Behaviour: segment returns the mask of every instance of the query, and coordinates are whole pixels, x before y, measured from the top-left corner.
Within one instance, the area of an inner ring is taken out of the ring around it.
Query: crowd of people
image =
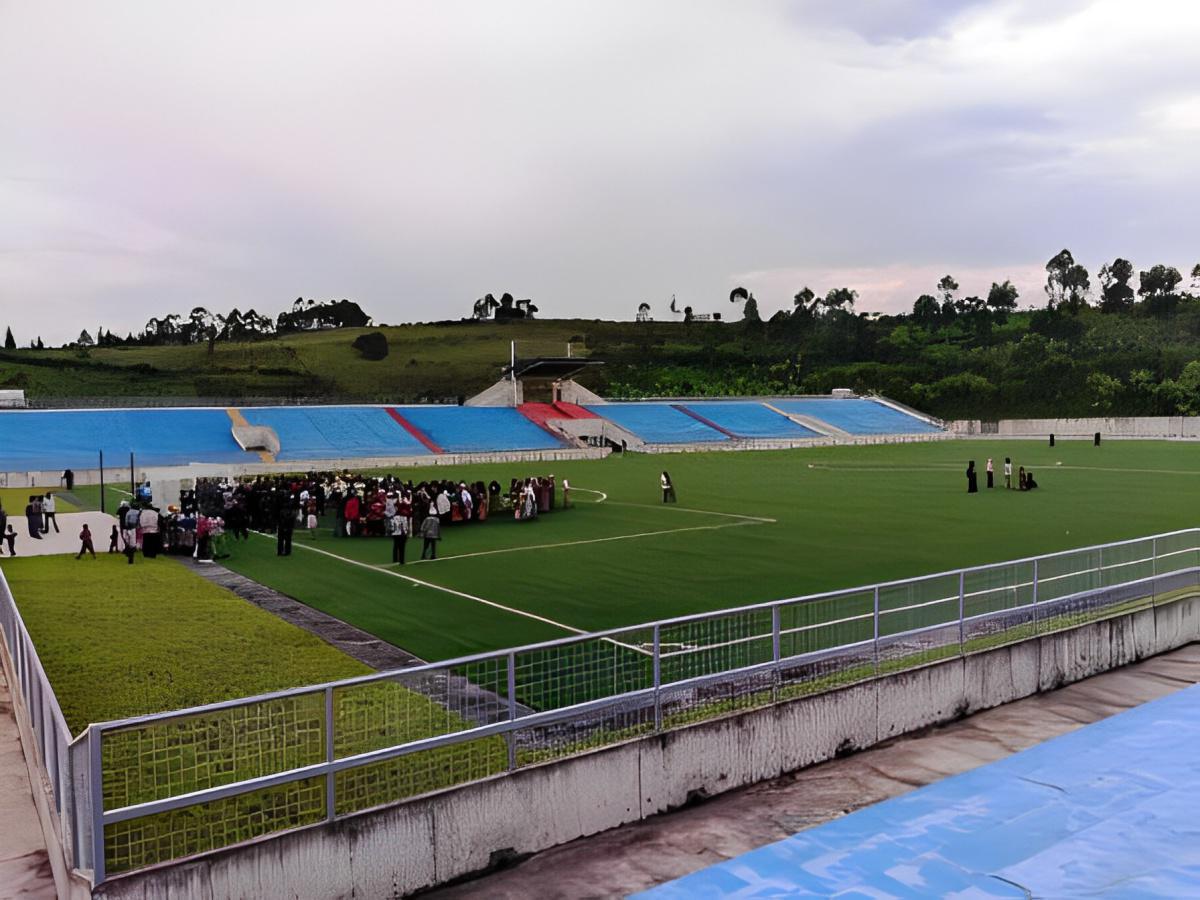
[[[290,555],[296,530],[307,530],[313,539],[324,520],[336,538],[382,537],[393,540],[393,562],[404,564],[406,541],[411,537],[423,538],[422,558],[435,558],[443,527],[460,524],[481,523],[497,515],[510,515],[518,521],[531,521],[558,505],[559,484],[553,475],[510,479],[507,489],[494,479],[489,483],[442,478],[416,483],[390,475],[365,476],[347,472],[310,472],[304,475],[262,475],[240,479],[199,479],[194,494],[200,516],[218,520],[234,539],[245,539],[251,530],[276,534],[278,555]],[[569,504],[569,483],[562,479],[562,506]]]
[[[1035,490],[1038,484],[1031,469],[1027,471],[1024,466],[1019,466],[1017,476],[1016,489],[1020,491]],[[970,459],[966,472],[968,493],[978,493],[978,474],[975,467],[975,461]],[[1010,457],[1005,457],[1003,466],[1004,484],[1006,489],[1014,489],[1013,476],[1013,465]],[[986,481],[986,488],[992,489],[995,483],[993,458],[988,458],[985,465]]]
[[[234,479],[199,478],[194,489],[182,491],[179,504],[161,509],[153,503],[148,482],[137,486],[131,499],[121,502],[109,540],[108,553],[124,553],[132,565],[138,552],[148,559],[162,554],[189,555],[204,561],[228,557],[231,541],[247,540],[251,530],[276,535],[278,555],[290,555],[296,530],[307,531],[314,540],[319,528],[328,527],[335,538],[391,538],[394,562],[404,564],[407,539],[423,538],[422,558],[435,558],[444,527],[484,522],[501,514],[526,523],[570,501],[570,483],[553,475],[511,478],[507,487],[496,481],[436,479],[416,483],[392,475],[367,476],[344,472],[310,472],[304,475],[263,475]],[[29,536],[39,540],[51,527],[58,531],[54,494],[31,495],[25,511]],[[15,555],[15,532],[0,504],[0,548],[6,541],[10,555]],[[79,556],[95,556],[95,536],[86,526],[80,533]]]

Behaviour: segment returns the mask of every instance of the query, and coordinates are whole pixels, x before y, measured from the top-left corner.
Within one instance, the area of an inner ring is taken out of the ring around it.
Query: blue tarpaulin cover
[[[1123,897],[1200,897],[1200,686],[1195,686],[1074,731],[1007,758],[864,809],[638,895],[655,900],[678,898],[852,897],[857,898],[999,897]]]

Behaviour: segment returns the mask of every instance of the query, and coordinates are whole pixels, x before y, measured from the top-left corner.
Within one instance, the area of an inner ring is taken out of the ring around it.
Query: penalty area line
[[[516,615],[525,617],[577,635],[586,635],[590,632],[527,611],[507,606],[491,600],[426,581],[383,567],[348,558],[314,547],[294,542],[292,547],[323,555],[350,565],[407,581],[415,585],[446,593]],[[643,649],[611,639],[605,638],[606,641],[646,655],[652,655]],[[271,535],[253,530],[251,533],[270,540]]]
[[[775,520],[743,521],[701,526],[694,526],[589,539],[503,548],[414,561],[413,565],[448,561],[469,558],[536,550],[576,546],[619,541],[688,532],[723,529],[748,525],[764,524]]]
[[[730,513],[676,506],[672,504],[648,504],[618,501],[609,501],[608,494],[599,490],[575,487],[571,487],[571,491],[580,491],[600,495],[600,499],[592,502],[599,503],[608,501],[610,505],[637,508],[669,510],[675,512],[689,513],[731,518],[766,524],[776,524],[777,520],[773,518]]]

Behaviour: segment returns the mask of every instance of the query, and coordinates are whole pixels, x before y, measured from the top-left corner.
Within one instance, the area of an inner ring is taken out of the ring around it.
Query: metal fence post
[[[777,702],[779,697],[779,688],[781,680],[781,617],[780,608],[777,604],[771,608],[772,618],[772,659],[774,663],[772,685],[773,702]]]
[[[508,705],[508,717],[510,722],[514,722],[517,718],[517,712],[515,662],[515,651],[510,651],[507,655],[507,662],[506,685]],[[516,742],[516,732],[511,730],[506,733],[507,759],[509,771],[514,771],[517,765]]]
[[[330,768],[326,775],[325,795],[326,809],[326,821],[332,821],[336,813],[336,779],[332,767],[335,757],[334,724],[334,702],[333,687],[325,688],[324,707],[325,733],[325,756]]]
[[[1158,539],[1156,537],[1152,539],[1152,593],[1151,598],[1152,606],[1156,605],[1157,587],[1157,575],[1158,577],[1157,564],[1158,555],[1157,551]]]
[[[93,884],[97,885],[103,882],[106,876],[105,841],[103,815],[104,811],[102,755],[102,730],[93,725],[89,727],[88,736],[90,804]]]
[[[964,639],[965,623],[964,611],[965,603],[965,572],[960,569],[959,576],[958,599],[959,636],[960,650],[960,655],[965,654],[965,643]]]
[[[654,725],[655,731],[660,731],[662,727],[662,711],[660,690],[661,684],[660,624],[655,624],[653,628],[653,644],[652,671],[654,706]]]
[[[880,671],[879,648],[880,622],[880,600],[879,587],[875,586],[873,590],[873,644],[875,671],[877,677]]]
[[[1100,547],[1098,551],[1098,564],[1097,568],[1098,582],[1096,586],[1098,588],[1102,588],[1105,586],[1104,581],[1104,574],[1103,547]]]
[[[1034,628],[1035,635],[1038,630],[1038,590],[1039,568],[1039,559],[1034,557],[1033,564],[1032,593]]]
[[[38,752],[44,766],[46,760],[43,723],[44,715],[44,710],[42,702],[40,679],[31,676],[27,708],[30,718],[34,736],[38,744]]]

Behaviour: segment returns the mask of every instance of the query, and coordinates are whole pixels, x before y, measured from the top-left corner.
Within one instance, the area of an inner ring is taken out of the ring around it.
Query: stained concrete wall
[[[608,401],[573,380],[569,379],[561,382],[558,386],[560,399],[565,402],[583,406],[606,404]]]
[[[663,733],[450,790],[329,825],[308,828],[176,866],[117,879],[99,888],[96,895],[119,900],[261,896],[397,896],[485,869],[500,855],[530,853],[678,807],[696,796],[709,796],[783,774],[905,733],[1005,703],[1200,640],[1200,591],[1195,595],[1161,606],[828,692]]]
[[[233,425],[232,434],[235,440],[243,450],[265,450],[272,454],[278,454],[281,449],[280,439],[274,429],[268,426],[258,425]]]
[[[507,379],[502,379],[483,391],[465,400],[463,405],[470,407],[519,407],[523,401],[523,391],[521,382]]]
[[[1051,433],[1061,437],[1090,437],[1097,431],[1105,438],[1169,439],[1200,439],[1200,417],[1171,416],[1167,417],[1105,417],[1083,418],[1011,419],[987,423],[980,420],[960,420],[948,423],[948,428],[958,436],[972,436],[1009,438],[1016,437],[1046,438]]]

